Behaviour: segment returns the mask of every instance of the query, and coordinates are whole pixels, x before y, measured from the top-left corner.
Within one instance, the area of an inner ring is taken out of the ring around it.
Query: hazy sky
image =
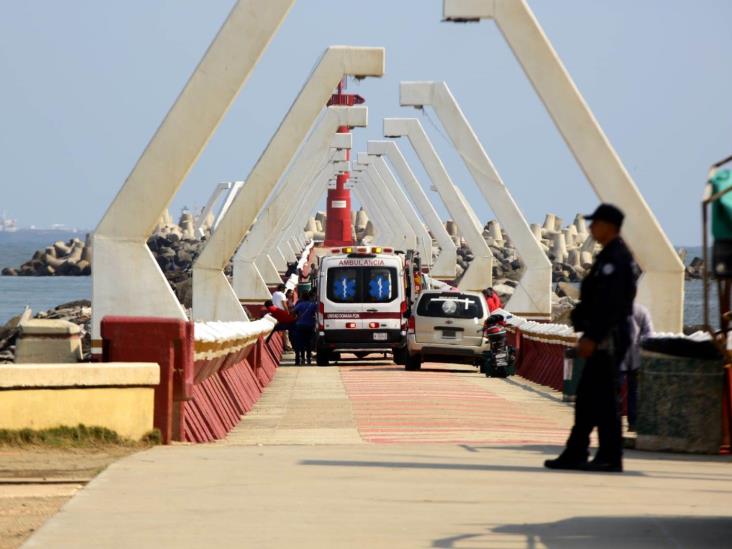
[[[231,8],[234,0],[0,1],[0,209],[23,225],[59,223],[93,229],[133,166]],[[332,44],[385,46],[387,75],[349,87],[367,98],[371,126],[354,134],[356,147],[362,148],[367,139],[380,139],[382,117],[424,115],[398,106],[399,80],[446,80],[528,220],[540,223],[548,210],[570,220],[577,211],[592,211],[597,200],[493,22],[465,25],[441,23],[441,0],[389,0],[349,1],[299,0],[171,205],[174,214],[183,206],[203,206],[216,183],[245,178],[283,117],[324,48]],[[530,0],[531,6],[597,118],[674,244],[693,244],[700,240],[699,201],[708,165],[732,152],[732,1],[726,0],[547,0]],[[455,182],[460,184],[483,220],[493,217],[457,155],[428,119],[423,121]],[[423,184],[429,183],[406,142],[402,146]]]

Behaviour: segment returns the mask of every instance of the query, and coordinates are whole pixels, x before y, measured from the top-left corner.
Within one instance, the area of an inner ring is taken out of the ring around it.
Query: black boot
[[[587,458],[585,455],[584,459],[579,458],[569,455],[564,451],[561,455],[554,459],[546,460],[545,459],[544,466],[549,469],[564,470],[582,470],[587,464]]]

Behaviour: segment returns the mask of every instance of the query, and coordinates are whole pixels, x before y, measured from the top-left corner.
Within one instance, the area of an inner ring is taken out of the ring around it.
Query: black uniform
[[[578,387],[575,409],[575,422],[568,440],[564,458],[580,462],[587,459],[590,433],[594,427],[598,426],[599,450],[595,460],[619,464],[622,460],[622,433],[619,403],[619,366],[630,344],[630,323],[635,295],[638,270],[631,253],[622,239],[618,237],[605,246],[598,255],[590,271],[581,284],[580,302],[572,314],[572,320],[575,330],[597,343],[596,351],[587,359]]]

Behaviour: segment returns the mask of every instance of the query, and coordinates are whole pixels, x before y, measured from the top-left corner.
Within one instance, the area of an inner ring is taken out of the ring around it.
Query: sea
[[[75,277],[34,277],[0,276],[0,326],[13,317],[22,313],[26,306],[30,307],[34,314],[77,299],[91,299],[91,276]],[[79,232],[32,230],[19,230],[15,232],[0,232],[0,271],[6,267],[16,268],[30,259],[36,250],[44,248],[59,240],[67,241],[73,238],[85,239],[85,232]]]
[[[0,276],[0,325],[22,312],[27,305],[35,313],[47,310],[66,302],[81,299],[91,299],[91,277],[16,277]],[[0,232],[0,270],[5,267],[17,267],[31,258],[34,252],[60,240],[67,241],[72,238],[84,239],[85,232],[46,231],[36,230],[19,230],[15,232]],[[701,280],[687,280],[685,288],[684,324],[689,325],[703,324],[703,286]],[[716,319],[716,289],[712,283],[710,296],[711,312],[710,318]],[[702,254],[702,247],[684,247],[688,250],[687,262]]]

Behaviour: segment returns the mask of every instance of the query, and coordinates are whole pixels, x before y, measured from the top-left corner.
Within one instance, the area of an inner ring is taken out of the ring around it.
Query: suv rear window
[[[443,294],[424,294],[418,303],[417,314],[421,316],[432,317],[465,318],[483,317],[483,306],[479,298],[475,296],[451,292]]]
[[[327,273],[327,296],[329,300],[338,303],[389,303],[398,297],[397,274],[397,269],[393,267],[361,267],[355,268],[339,267],[329,269]]]

